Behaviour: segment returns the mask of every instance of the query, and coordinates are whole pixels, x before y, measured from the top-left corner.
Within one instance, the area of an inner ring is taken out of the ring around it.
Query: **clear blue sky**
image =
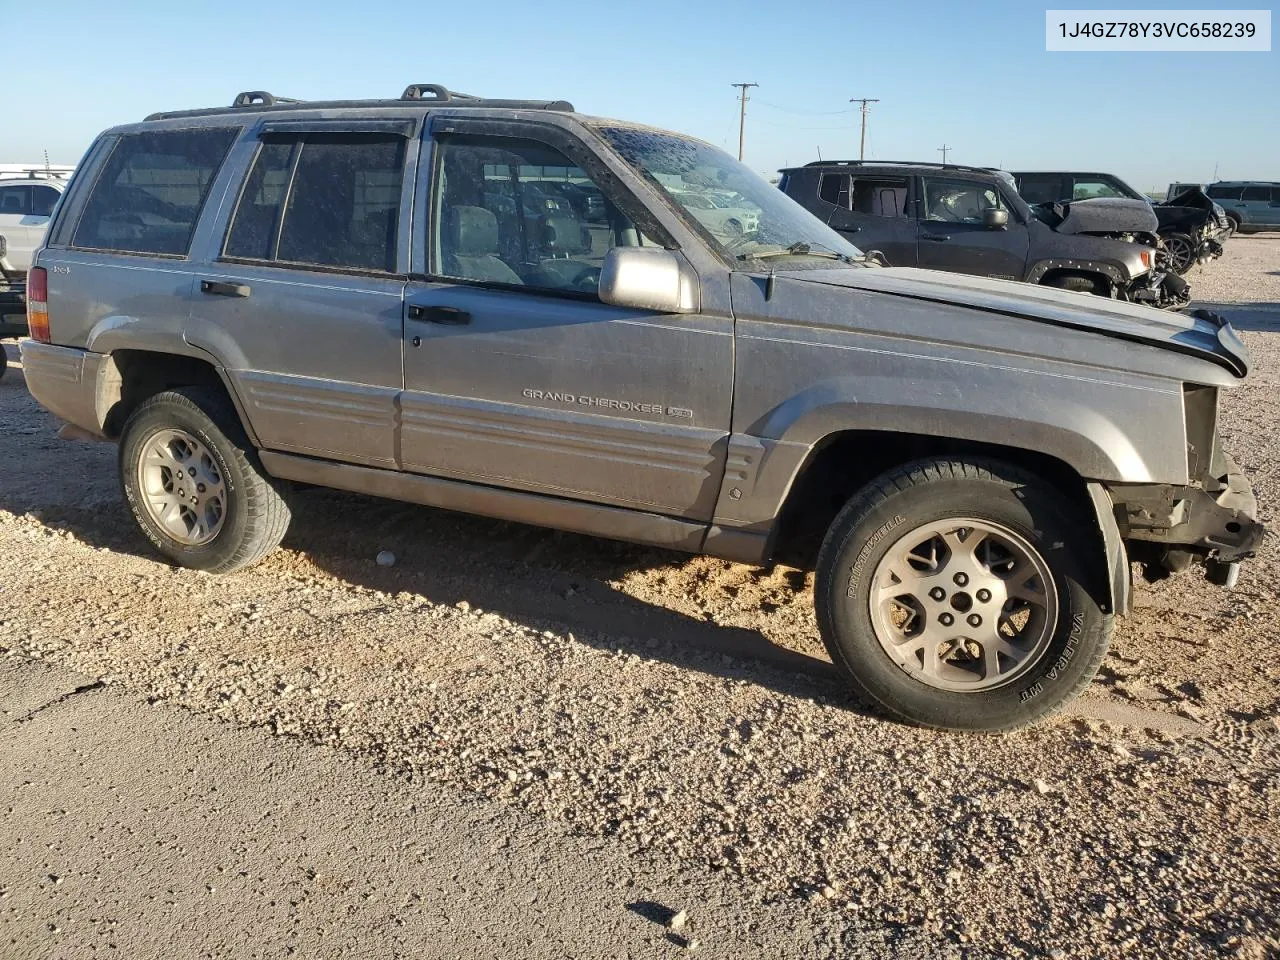
[[[434,82],[482,95],[570,99],[580,111],[653,123],[736,149],[738,114],[734,81],[758,82],[747,116],[747,162],[762,172],[815,159],[857,157],[857,116],[847,99],[878,96],[869,124],[868,157],[935,161],[944,142],[954,163],[1001,164],[1010,169],[1075,168],[1116,172],[1140,189],[1211,178],[1217,163],[1221,178],[1280,179],[1280,53],[1047,53],[1044,49],[1044,4],[1020,2],[763,3],[678,2],[485,0],[456,3],[403,3],[384,0],[190,4],[175,2],[63,2],[52,5],[4,0],[3,32],[10,52],[28,51],[6,72],[0,162],[38,161],[46,148],[53,162],[75,162],[100,129],[159,110],[225,104],[241,89],[261,89],[305,99],[396,96],[408,82]],[[1207,8],[1206,2],[1162,6]]]

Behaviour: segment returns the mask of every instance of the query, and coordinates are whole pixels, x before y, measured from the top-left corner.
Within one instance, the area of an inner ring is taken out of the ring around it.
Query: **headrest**
[[[482,207],[463,205],[450,208],[448,215],[448,228],[455,256],[483,256],[496,254],[499,249],[499,236],[497,220],[492,212]]]
[[[591,250],[590,238],[578,220],[569,217],[557,216],[549,216],[544,219],[544,241],[552,253],[574,255],[587,253]]]

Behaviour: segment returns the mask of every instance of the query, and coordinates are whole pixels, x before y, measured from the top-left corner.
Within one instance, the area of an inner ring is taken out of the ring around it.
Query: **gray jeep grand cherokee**
[[[805,531],[826,530],[816,561],[816,614],[824,641],[858,696],[899,718],[939,727],[994,731],[1033,721],[1085,686],[1103,657],[1115,614],[1129,609],[1131,559],[1155,578],[1200,562],[1210,579],[1229,585],[1262,536],[1250,487],[1218,445],[1218,393],[1247,375],[1247,353],[1228,323],[1072,293],[916,269],[883,269],[749,169],[706,143],[639,125],[581,116],[568,104],[483,99],[416,84],[395,101],[296,102],[246,92],[231,107],[162,114],[103,133],[78,169],[29,278],[31,338],[21,345],[28,385],[38,400],[74,428],[118,441],[122,491],[145,535],[176,563],[222,573],[256,562],[279,544],[289,522],[288,483],[293,480],[759,564],[804,542]]]

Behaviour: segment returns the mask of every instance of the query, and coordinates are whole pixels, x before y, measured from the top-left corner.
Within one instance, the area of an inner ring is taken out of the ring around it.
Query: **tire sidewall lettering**
[[[907,518],[900,514],[896,514],[893,518],[879,527],[865,542],[852,563],[846,586],[846,599],[855,599],[858,584],[870,556],[892,531],[907,522]]]

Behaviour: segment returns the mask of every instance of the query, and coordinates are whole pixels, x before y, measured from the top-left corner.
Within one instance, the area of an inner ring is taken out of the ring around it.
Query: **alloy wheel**
[[[140,447],[138,470],[143,506],[151,520],[175,541],[188,546],[196,546],[212,541],[221,529],[226,516],[227,493],[224,478],[211,452],[200,440],[181,429],[164,429],[153,434]]]
[[[927,523],[898,538],[876,567],[870,595],[871,619],[879,645],[906,674],[929,686],[955,692],[977,692],[1009,684],[1035,665],[1053,637],[1058,616],[1058,599],[1053,576],[1044,558],[1026,539],[1004,525],[983,520],[962,518]]]

